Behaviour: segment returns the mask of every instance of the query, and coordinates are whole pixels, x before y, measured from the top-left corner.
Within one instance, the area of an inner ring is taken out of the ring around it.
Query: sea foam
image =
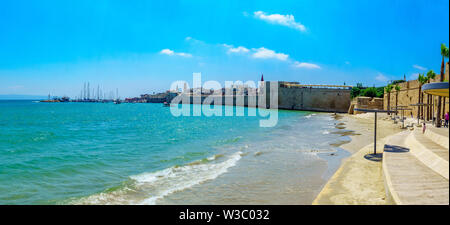
[[[242,156],[242,152],[239,151],[231,155],[222,161],[218,160],[225,157],[221,154],[210,157],[205,160],[201,160],[181,166],[174,166],[163,170],[130,176],[131,184],[125,186],[111,192],[104,192],[86,197],[72,203],[77,204],[139,204],[152,205],[157,203],[157,201],[172,193],[186,189],[206,181],[214,179],[227,172],[228,168],[235,166]]]
[[[183,190],[206,181],[214,179],[226,172],[230,167],[234,166],[241,157],[242,152],[238,152],[230,156],[230,158],[225,161],[217,163],[210,163],[191,165],[180,167],[171,167],[167,169],[153,173],[147,173],[130,177],[137,181],[138,186],[143,186],[154,185],[162,188],[157,190],[155,194],[139,203],[144,204],[156,204],[156,201],[174,192]],[[219,157],[213,157],[214,160]]]

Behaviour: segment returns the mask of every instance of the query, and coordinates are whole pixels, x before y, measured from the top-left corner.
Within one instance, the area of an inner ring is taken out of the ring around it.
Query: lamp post
[[[402,119],[401,117],[402,123],[402,129],[406,128],[404,126],[404,111],[407,110],[413,110],[409,108],[406,107],[408,106],[398,106],[396,107],[392,108],[396,110],[394,111],[400,110],[401,112]]]
[[[416,107],[425,106],[431,106],[434,104],[422,103],[418,103],[416,104],[410,104],[410,106],[418,106]],[[419,126],[420,119],[418,115],[417,118],[417,123]],[[419,111],[419,108],[418,109]]]
[[[369,109],[362,109],[356,108],[353,110],[357,111],[366,112],[373,112],[375,113],[374,124],[374,155],[376,155],[376,145],[377,127],[377,113],[395,113],[396,111],[389,110],[385,110]]]

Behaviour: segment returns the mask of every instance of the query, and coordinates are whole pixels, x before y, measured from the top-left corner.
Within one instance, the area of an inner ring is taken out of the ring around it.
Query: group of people
[[[446,112],[444,115],[444,124],[443,126],[447,128],[448,128],[449,124],[449,112]],[[435,118],[436,120],[435,116],[433,119],[433,123],[435,123]]]
[[[444,122],[444,127],[448,128],[449,126],[449,112],[445,112],[447,113],[444,115],[445,124]],[[411,111],[410,116],[411,114],[411,118],[413,118],[413,114]],[[433,119],[433,124],[435,121],[435,116]]]
[[[445,116],[444,114],[444,128],[448,128],[449,126],[449,116],[450,118],[449,112],[446,112]],[[422,125],[423,125],[422,132],[423,130],[423,134],[424,133],[426,129],[426,124],[424,121]],[[434,117],[433,120],[433,124],[435,120],[435,119]],[[412,112],[411,115],[412,117]]]

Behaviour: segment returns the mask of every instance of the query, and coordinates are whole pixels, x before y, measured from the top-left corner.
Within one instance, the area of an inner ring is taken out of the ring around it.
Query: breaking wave
[[[161,199],[168,195],[191,187],[206,181],[214,179],[222,174],[226,173],[229,168],[235,166],[242,156],[242,152],[237,152],[223,160],[220,160],[226,156],[220,154],[181,166],[174,166],[160,171],[144,173],[136,175],[130,176],[130,180],[120,187],[97,194],[82,198],[72,202],[74,204],[156,204],[157,200]]]

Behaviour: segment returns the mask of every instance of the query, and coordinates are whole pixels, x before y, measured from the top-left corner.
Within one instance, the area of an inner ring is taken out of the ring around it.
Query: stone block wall
[[[417,118],[417,113],[420,107],[410,106],[412,104],[417,104],[419,100],[419,82],[416,80],[412,80],[402,83],[398,84],[402,90],[398,91],[393,90],[390,94],[384,93],[384,105],[383,107],[386,111],[388,108],[388,103],[390,103],[390,107],[396,107],[396,100],[398,106],[407,106],[413,110],[409,111],[405,111],[405,115],[410,116],[411,112],[413,113],[413,117]],[[433,112],[430,113],[431,118],[436,113],[438,96],[432,96],[430,102],[428,102],[427,94],[424,94],[423,103],[428,104],[435,104],[431,108]],[[447,62],[444,76],[444,80],[449,80],[449,63]],[[440,74],[430,81],[433,82],[440,82]],[[424,109],[424,116],[427,117],[427,111],[425,106]],[[450,105],[445,104],[446,111],[448,111]],[[448,102],[448,98],[446,98],[445,102]],[[438,70],[434,72],[439,72]],[[390,102],[387,101],[390,99]]]
[[[278,85],[278,108],[283,109],[303,110],[310,111],[335,112],[347,112],[349,108],[350,104],[350,89],[338,88],[323,88],[301,87],[285,87]]]
[[[353,99],[350,107],[348,111],[349,114],[360,114],[365,112],[356,111],[354,110],[355,108],[366,109],[377,109],[382,110],[383,108],[383,98],[377,98],[365,97],[361,96]]]

